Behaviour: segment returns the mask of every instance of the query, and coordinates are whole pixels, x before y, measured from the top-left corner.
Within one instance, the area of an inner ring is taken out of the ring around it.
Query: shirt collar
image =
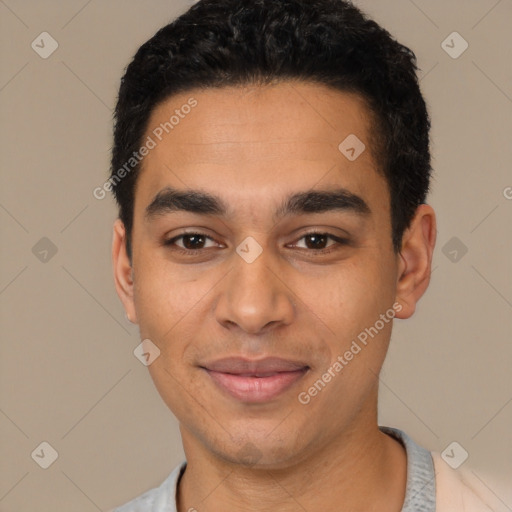
[[[430,452],[416,443],[404,432],[395,428],[381,426],[379,429],[383,432],[397,439],[405,448],[407,456],[407,479],[405,500],[401,512],[435,512],[436,507],[435,503],[436,499],[435,475],[432,456]]]

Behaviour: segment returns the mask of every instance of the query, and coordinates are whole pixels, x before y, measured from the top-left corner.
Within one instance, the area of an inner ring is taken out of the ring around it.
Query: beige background
[[[121,73],[138,46],[192,2],[153,0],[148,2],[83,0],[58,1],[0,0],[2,64],[0,78],[2,183],[0,201],[2,271],[0,277],[2,332],[0,387],[0,510],[12,512],[91,512],[110,509],[159,484],[183,457],[177,424],[154,388],[146,368],[132,354],[139,341],[137,329],[126,321],[113,286],[110,258],[111,226],[116,214],[112,199],[96,200],[91,192],[107,178],[111,140],[111,117]],[[382,373],[380,423],[401,428],[430,450],[442,451],[455,440],[470,454],[462,467],[471,470],[495,510],[512,511],[512,389],[510,371],[512,364],[512,274],[511,270],[512,164],[510,137],[512,131],[511,0],[418,0],[356,1],[418,56],[424,92],[432,114],[435,177],[430,201],[438,213],[439,231],[432,283],[413,320],[396,322],[391,350]],[[48,31],[60,46],[48,59],[42,59],[30,46],[42,31]],[[44,440],[58,452],[58,459],[45,471],[30,456]],[[458,59],[451,58],[440,45],[455,30],[470,44]],[[35,246],[45,236],[58,248],[41,262],[41,246]]]

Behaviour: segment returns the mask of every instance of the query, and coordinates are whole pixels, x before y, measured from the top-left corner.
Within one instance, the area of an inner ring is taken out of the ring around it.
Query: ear
[[[125,309],[126,315],[129,321],[133,323],[137,323],[137,317],[134,304],[134,287],[132,266],[126,250],[126,232],[123,222],[118,218],[113,225],[112,257],[114,280],[117,293],[123,304]]]
[[[432,258],[437,234],[435,212],[429,205],[422,204],[417,209],[414,217],[409,227],[404,233],[401,247],[397,286],[397,301],[402,305],[402,309],[395,316],[403,319],[411,317],[415,313],[416,304],[427,289],[430,281]]]

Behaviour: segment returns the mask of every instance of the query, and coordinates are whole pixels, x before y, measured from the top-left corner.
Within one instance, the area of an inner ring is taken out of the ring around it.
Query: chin
[[[294,438],[291,434],[283,436],[282,434],[278,437],[270,438],[268,433],[279,424],[274,422],[273,427],[265,429],[265,432],[257,433],[253,432],[249,433],[245,432],[239,436],[233,435],[222,442],[215,445],[210,445],[209,451],[217,454],[217,456],[233,464],[255,469],[272,469],[277,470],[287,468],[302,459],[300,455],[306,450],[306,446],[298,446],[299,439]],[[304,442],[304,436],[300,437]]]

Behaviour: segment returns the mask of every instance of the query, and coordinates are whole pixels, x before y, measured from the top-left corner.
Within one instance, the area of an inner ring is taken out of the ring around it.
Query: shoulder
[[[166,479],[162,482],[160,486],[147,491],[128,502],[107,512],[176,512],[176,490],[179,479],[186,466],[186,461],[184,461],[173,470]]]
[[[436,512],[450,512],[454,511],[469,512],[492,512],[492,510],[485,502],[475,489],[475,483],[469,472],[451,469],[438,452],[431,452],[434,464],[436,485]]]

